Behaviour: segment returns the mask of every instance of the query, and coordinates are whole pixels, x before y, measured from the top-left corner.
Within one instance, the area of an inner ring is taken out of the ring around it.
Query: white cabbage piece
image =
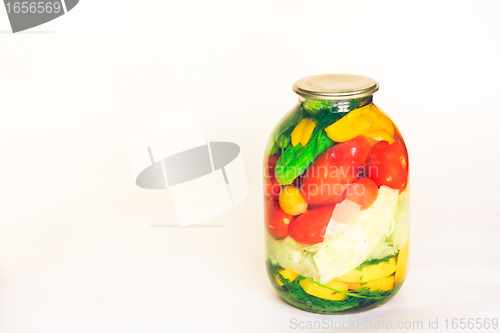
[[[402,249],[408,240],[409,238],[410,221],[409,214],[409,192],[407,187],[399,196],[398,207],[397,213],[395,219],[395,229],[392,235],[392,242],[395,248],[398,250]]]
[[[340,203],[336,205],[333,211],[332,216],[332,220],[338,223],[341,223],[349,225],[357,221],[358,217],[361,212],[361,205],[358,204],[350,200],[346,199]]]
[[[356,222],[358,218],[361,211],[361,205],[347,199],[336,205],[333,211],[332,216],[326,229],[325,238],[326,242],[332,241],[342,234],[347,227],[352,224]]]

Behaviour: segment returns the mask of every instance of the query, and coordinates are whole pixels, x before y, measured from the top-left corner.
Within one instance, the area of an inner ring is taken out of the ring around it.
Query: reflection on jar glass
[[[267,256],[267,268],[271,282],[278,293],[286,302],[302,310],[324,314],[349,313],[364,311],[381,305],[389,300],[401,287],[406,277],[409,245],[409,217],[408,154],[402,135],[389,117],[373,104],[373,95],[380,86],[371,78],[357,75],[333,74],[307,77],[295,83],[293,89],[299,96],[299,102],[275,127],[266,148],[264,163],[264,200]]]

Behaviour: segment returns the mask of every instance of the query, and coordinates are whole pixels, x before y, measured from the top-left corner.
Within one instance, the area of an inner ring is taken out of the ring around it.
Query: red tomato
[[[264,202],[266,230],[274,237],[279,239],[284,238],[289,235],[289,225],[295,218],[296,217],[285,213],[280,207],[278,201],[266,200]]]
[[[345,195],[345,199],[350,200],[362,206],[361,209],[363,210],[371,207],[376,200],[378,195],[378,187],[376,183],[372,180],[368,178],[360,178],[355,181],[346,191]]]
[[[408,180],[408,156],[406,148],[402,140],[398,139],[391,145],[386,141],[381,141],[373,146],[371,151],[367,159],[365,172],[368,177],[375,181],[378,186],[384,185],[396,190],[402,191],[406,188]]]
[[[270,155],[266,166],[264,169],[264,196],[269,199],[274,200],[278,200],[279,195],[281,191],[281,187],[276,180],[274,171],[276,163],[279,157],[278,155]]]
[[[318,208],[322,208],[328,206],[332,206],[330,205],[340,203],[344,200],[346,191],[344,191],[341,195],[335,198],[335,200],[332,200],[332,203],[329,201],[325,203],[315,204],[308,204],[308,210],[313,210]],[[346,186],[348,186],[347,184]],[[333,202],[334,201],[336,202]]]
[[[298,188],[300,188],[301,180],[301,176],[298,177],[290,184]],[[283,185],[282,188],[284,187]]]
[[[311,204],[332,204],[341,202],[344,198],[344,192],[350,184],[356,180],[358,172],[364,164],[370,149],[370,143],[366,137],[359,136],[350,140],[338,144],[328,149],[315,160],[309,167],[304,175],[301,184],[302,193],[307,202]]]
[[[359,136],[344,142],[339,143],[331,148],[330,149],[336,148],[335,149],[336,154],[332,156],[332,161],[339,164],[358,165],[363,165],[370,151],[371,146],[369,140],[364,136]]]
[[[290,236],[297,242],[305,244],[314,244],[322,242],[328,225],[332,215],[335,205],[323,207],[308,211],[298,216],[291,224],[289,228]]]
[[[275,154],[273,155],[269,155],[268,164],[272,170],[273,172],[276,165],[278,158],[279,160],[279,155]]]
[[[340,203],[344,200],[346,190],[350,184],[343,184],[329,183],[323,179],[316,179],[318,180],[308,182],[303,185],[301,189],[301,193],[308,204],[312,207],[316,206],[317,207]]]

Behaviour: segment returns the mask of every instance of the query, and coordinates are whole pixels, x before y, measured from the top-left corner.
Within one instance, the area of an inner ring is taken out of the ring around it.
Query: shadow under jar
[[[268,275],[272,284],[280,296],[288,303],[302,310],[323,314],[335,314],[361,312],[384,304],[400,289],[406,277],[409,247],[409,215],[408,154],[402,135],[389,117],[373,104],[373,95],[380,86],[374,79],[358,75],[331,74],[303,78],[293,85],[293,89],[299,96],[299,102],[275,127],[266,148],[264,162],[264,200]]]

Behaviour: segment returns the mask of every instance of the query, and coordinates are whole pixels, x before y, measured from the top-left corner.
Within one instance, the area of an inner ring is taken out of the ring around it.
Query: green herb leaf
[[[331,100],[311,99],[307,99],[302,102],[302,106],[304,110],[305,110],[310,114],[314,115],[319,113],[323,111],[332,111],[336,102],[337,101]]]
[[[374,265],[385,262],[389,262],[389,260],[397,256],[398,252],[396,252],[394,253],[389,255],[382,258],[369,260],[364,262],[357,267],[356,270],[360,271],[365,267],[370,265]]]

